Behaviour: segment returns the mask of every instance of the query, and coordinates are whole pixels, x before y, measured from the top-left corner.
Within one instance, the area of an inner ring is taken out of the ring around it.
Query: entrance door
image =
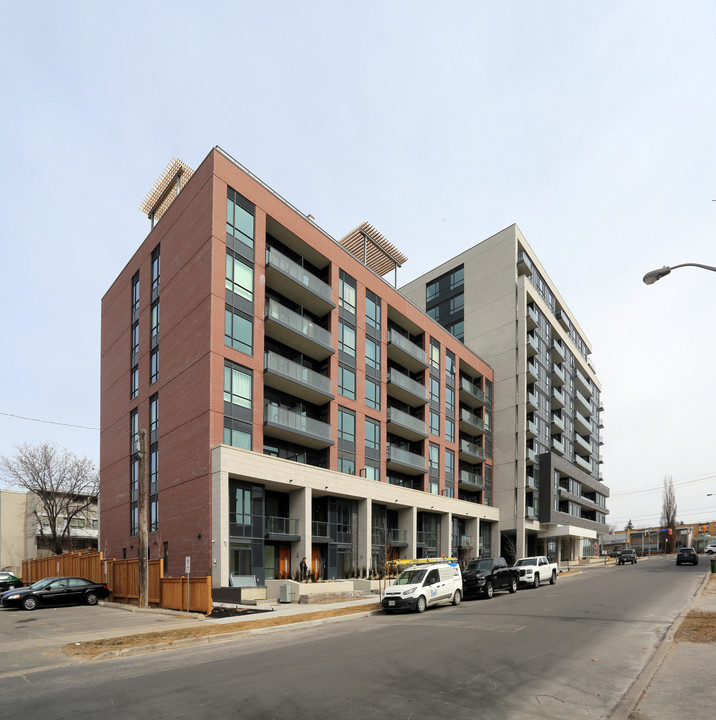
[[[264,561],[265,575],[266,579],[273,579],[277,578],[277,569],[275,566],[275,549],[273,545],[267,545],[264,548]]]
[[[321,557],[320,548],[314,546],[312,549],[311,570],[316,578],[320,577],[321,567]]]
[[[279,548],[279,572],[281,573],[281,577],[290,579],[291,576],[290,571],[290,547],[286,545],[281,545]]]

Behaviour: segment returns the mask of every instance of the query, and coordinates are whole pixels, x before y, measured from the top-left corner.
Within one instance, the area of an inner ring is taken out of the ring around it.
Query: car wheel
[[[23,609],[30,611],[35,610],[38,606],[38,600],[33,596],[27,596],[22,602]]]
[[[17,586],[13,584],[10,584],[7,589],[9,590],[13,590],[16,589]]]
[[[460,590],[458,589],[457,589],[454,594],[452,600],[452,606],[456,606],[460,604],[462,598],[462,594]]]
[[[556,583],[557,579],[557,575],[556,571],[553,571],[550,578],[550,584],[554,585]]]
[[[709,550],[705,551],[710,555],[713,554],[713,550]]]
[[[484,589],[484,595],[487,599],[491,599],[493,597],[494,593],[494,589],[493,585],[491,581],[487,581],[487,582]]]
[[[97,594],[93,592],[89,592],[85,597],[85,601],[87,605],[93,606],[97,604],[98,600],[99,599]]]
[[[535,574],[533,582],[533,586],[534,588],[538,588],[540,585],[540,579],[539,574]]]
[[[509,588],[509,592],[513,594],[517,592],[517,586],[518,584],[516,578],[512,577],[510,583]]]
[[[416,612],[418,613],[422,613],[425,611],[426,607],[426,601],[424,597],[420,596],[417,601],[416,606]]]

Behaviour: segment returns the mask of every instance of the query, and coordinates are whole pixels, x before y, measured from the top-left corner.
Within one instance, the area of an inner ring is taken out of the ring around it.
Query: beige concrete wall
[[[0,490],[0,569],[6,569],[19,576],[22,569],[22,561],[28,557],[26,550],[26,515],[27,493],[9,490]]]

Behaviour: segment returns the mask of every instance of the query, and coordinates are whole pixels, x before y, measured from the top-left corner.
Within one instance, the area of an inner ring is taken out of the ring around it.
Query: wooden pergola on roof
[[[397,269],[409,259],[402,253],[368,222],[364,222],[339,241],[341,245],[353,254],[369,268],[382,277],[392,270],[395,270],[397,280]]]
[[[181,190],[192,176],[193,170],[180,160],[173,158],[168,164],[150,192],[146,196],[139,209],[146,214],[152,223],[152,227],[163,215]]]

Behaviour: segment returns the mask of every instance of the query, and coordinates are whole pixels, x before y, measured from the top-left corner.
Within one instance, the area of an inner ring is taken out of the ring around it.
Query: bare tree
[[[626,531],[624,532],[629,532],[633,530],[634,528],[633,523],[631,518],[630,518],[624,529]]]
[[[0,471],[11,485],[27,490],[37,501],[29,505],[44,543],[58,555],[71,545],[71,524],[77,518],[86,518],[87,510],[97,502],[99,478],[93,462],[88,457],[81,458],[54,443],[47,442],[35,446],[24,444],[16,446],[17,454],[14,458],[0,457]]]
[[[673,484],[673,478],[670,476],[665,476],[663,482],[663,488],[661,518],[661,526],[666,529],[665,548],[665,553],[673,552],[675,544],[677,506]]]

